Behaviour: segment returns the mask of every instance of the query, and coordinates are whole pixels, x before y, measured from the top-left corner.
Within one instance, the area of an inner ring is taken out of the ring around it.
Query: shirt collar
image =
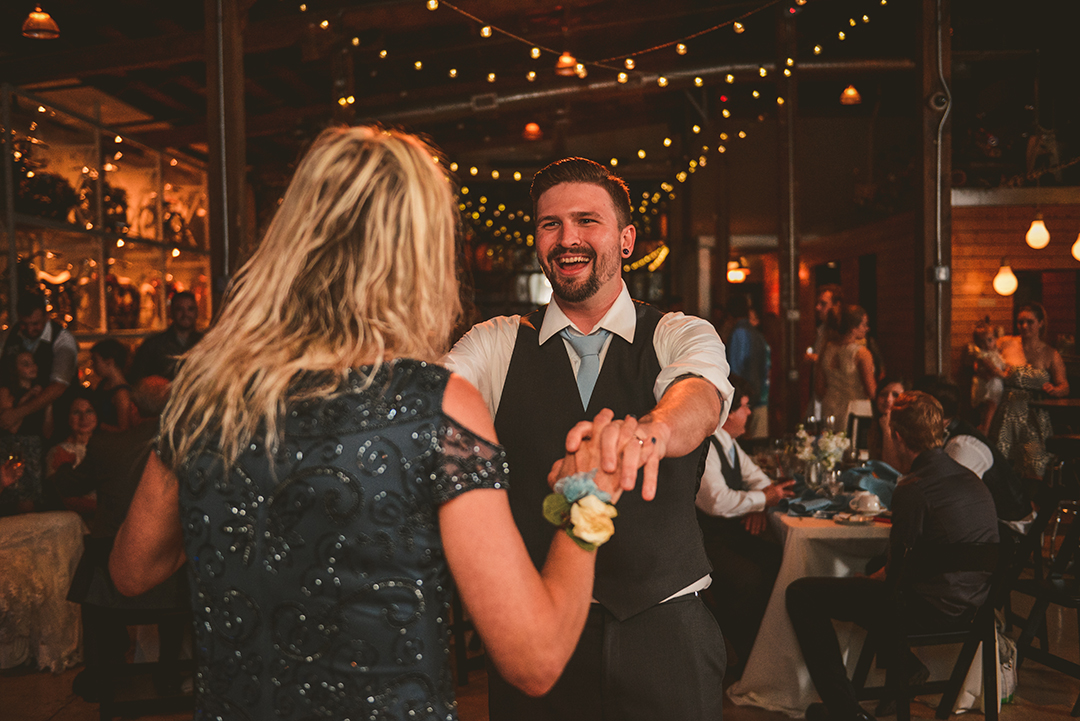
[[[727,431],[720,427],[718,427],[715,432],[714,435],[719,442],[725,453],[729,453],[734,444],[734,440]]]
[[[629,343],[633,343],[637,317],[636,309],[628,291],[626,284],[622,281],[622,288],[614,303],[596,325],[595,329],[602,328],[621,337]],[[566,327],[570,327],[580,333],[580,329],[570,321],[558,304],[554,297],[547,307],[539,334],[539,344],[543,344]]]
[[[25,349],[35,353],[41,342],[52,343],[52,323],[47,321],[41,334],[36,339],[28,339],[18,333]]]

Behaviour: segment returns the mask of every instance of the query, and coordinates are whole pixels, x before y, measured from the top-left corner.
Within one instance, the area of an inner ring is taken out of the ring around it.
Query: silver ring
[[[635,436],[635,440],[637,440],[639,444],[639,445],[643,447],[645,443],[644,439]]]

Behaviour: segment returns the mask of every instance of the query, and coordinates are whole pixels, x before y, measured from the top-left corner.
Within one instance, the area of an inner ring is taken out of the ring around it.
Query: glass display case
[[[202,326],[208,325],[211,314],[207,173],[194,159],[149,148],[77,111],[62,108],[5,85],[2,109],[3,166],[0,174],[5,202],[0,208],[5,251],[0,259],[0,327],[9,326],[18,293],[37,290],[45,295],[52,316],[88,342],[104,334],[135,339],[167,327],[167,303],[172,294],[185,289],[196,293]]]

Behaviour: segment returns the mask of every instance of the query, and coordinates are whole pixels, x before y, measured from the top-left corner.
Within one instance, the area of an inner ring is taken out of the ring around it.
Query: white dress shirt
[[[653,337],[653,344],[661,370],[652,389],[658,402],[674,380],[688,374],[704,378],[716,387],[723,399],[720,424],[727,418],[733,389],[728,380],[729,368],[723,343],[710,323],[699,318],[678,313],[667,313],[659,321]],[[479,390],[494,418],[498,410],[520,323],[520,315],[497,317],[475,326],[458,341],[443,362],[448,369],[462,376]],[[636,328],[636,309],[624,282],[620,295],[594,328],[602,328],[632,344]],[[568,326],[580,333],[581,329],[571,322],[554,299],[547,307],[539,334],[541,344]],[[567,340],[562,339],[576,377],[581,360]],[[611,341],[610,336],[600,352],[601,370]]]
[[[34,353],[42,341],[52,343],[53,360],[49,375],[49,383],[55,382],[68,385],[75,379],[77,368],[78,344],[71,332],[65,329],[60,329],[54,340],[52,323],[46,322],[43,332],[38,338],[31,340],[25,338],[20,335],[21,347],[27,351]],[[6,341],[9,333],[18,333],[18,329],[13,327],[0,336],[0,348]]]
[[[959,435],[949,439],[944,446],[944,451],[948,456],[974,473],[981,479],[986,472],[993,466],[994,461],[992,452],[989,447],[974,436],[966,435]]]
[[[709,515],[730,518],[735,518],[765,509],[766,497],[763,490],[773,482],[741,448],[723,428],[718,428],[713,434],[729,459],[732,448],[738,456],[742,479],[747,489],[742,491],[731,489],[723,476],[721,461],[715,448],[711,442],[700,488],[696,497],[696,506],[703,512]]]
[[[723,343],[711,324],[699,318],[678,313],[667,313],[658,322],[652,339],[661,370],[654,384],[653,395],[659,401],[674,380],[688,374],[699,376],[713,384],[722,396],[721,425],[726,420],[734,390],[728,380],[729,368]],[[442,362],[448,369],[462,376],[479,390],[494,418],[497,412],[520,325],[520,315],[497,317],[475,326],[458,341]],[[602,328],[632,344],[636,329],[636,309],[624,282],[621,293],[593,330]],[[545,313],[538,340],[540,345],[567,327],[582,332],[565,314],[553,298]],[[711,584],[711,576],[707,575],[665,600],[705,589]],[[568,341],[562,339],[576,379],[581,360]],[[602,369],[611,340],[610,335],[600,352],[600,365]]]

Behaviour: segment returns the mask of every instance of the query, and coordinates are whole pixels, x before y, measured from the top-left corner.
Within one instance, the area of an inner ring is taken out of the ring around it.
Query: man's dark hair
[[[817,292],[816,297],[820,297],[823,293],[828,292],[831,296],[831,302],[835,305],[842,305],[844,301],[844,296],[843,289],[840,285],[834,284],[826,284],[817,288]]]
[[[44,296],[39,293],[27,292],[29,293],[21,293],[18,297],[16,307],[16,312],[19,319],[25,318],[38,310],[45,312],[46,308],[46,302]]]
[[[94,344],[91,349],[91,354],[96,354],[107,360],[111,360],[122,370],[124,369],[127,359],[129,351],[126,345],[115,339],[111,338],[106,338]]]
[[[927,393],[935,398],[941,405],[944,419],[956,418],[959,412],[961,399],[961,392],[959,386],[940,376],[931,375],[919,379],[914,389]]]
[[[558,185],[566,183],[584,183],[596,185],[604,189],[610,197],[621,229],[631,224],[631,204],[628,187],[622,179],[610,172],[608,168],[588,159],[577,157],[573,157],[554,162],[537,172],[533,179],[530,189],[535,219],[538,200],[544,192]]]
[[[927,393],[919,391],[907,391],[899,396],[891,410],[890,425],[909,449],[917,454],[933,448],[942,447],[944,438],[944,418],[941,405],[934,397]]]
[[[173,294],[170,301],[170,308],[174,307],[178,300],[185,299],[197,304],[197,300],[195,294],[190,291],[180,291]]]
[[[749,407],[754,407],[757,396],[757,392],[752,382],[736,374],[729,374],[729,381],[732,385],[734,389],[731,406],[729,412],[737,410],[741,405],[741,399],[744,397],[748,398]]]

